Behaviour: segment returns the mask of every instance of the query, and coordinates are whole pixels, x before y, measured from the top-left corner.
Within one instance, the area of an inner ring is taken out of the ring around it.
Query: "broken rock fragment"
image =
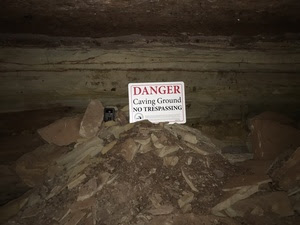
[[[242,175],[234,177],[233,177],[226,182],[223,188],[223,191],[227,191],[238,190],[242,188],[247,186],[251,186],[255,185],[258,186],[271,182],[271,181],[270,177],[264,174],[255,174],[251,175]]]
[[[129,105],[127,105],[123,107],[119,110],[122,111],[126,116],[127,119],[129,116]],[[127,120],[128,122],[128,119]]]
[[[246,199],[240,201],[234,204],[228,209],[227,208],[226,213],[231,217],[235,217],[237,216],[242,217],[245,215],[250,213],[255,215],[262,215],[265,213],[274,213],[282,217],[290,216],[294,214],[290,201],[286,192],[273,192],[271,193],[266,193],[262,195],[253,197]]]
[[[198,143],[197,136],[194,134],[193,129],[183,125],[175,125],[177,124],[170,126],[166,126],[167,131],[168,130],[174,135],[179,138],[180,138],[185,141],[192,144],[196,144]]]
[[[117,142],[115,139],[114,141],[113,141],[109,143],[105,146],[103,148],[101,151],[102,154],[105,154],[115,146]]]
[[[194,194],[190,192],[185,194],[178,200],[178,204],[180,208],[182,208],[186,205],[192,202],[194,198]]]
[[[195,145],[189,143],[185,143],[187,147],[188,147],[197,153],[203,155],[207,155],[210,153],[200,148]]]
[[[192,205],[190,204],[186,204],[186,205],[182,207],[182,212],[185,213],[190,212],[192,209]]]
[[[121,125],[126,125],[128,122],[127,114],[124,112],[120,110],[120,111],[117,112],[116,117],[116,121]]]
[[[112,120],[108,121],[104,123],[104,127],[108,128],[114,126],[116,126],[118,123],[115,121]]]
[[[103,147],[103,140],[97,137],[93,137],[87,141],[77,146],[71,151],[61,157],[56,161],[58,165],[62,165],[63,166],[68,170],[76,166],[88,156],[93,157],[100,153]]]
[[[70,190],[77,186],[85,180],[86,176],[85,174],[84,174],[80,176],[70,182],[67,186],[69,190]]]
[[[156,150],[157,153],[159,157],[164,157],[175,152],[179,150],[179,146],[175,145],[171,145],[173,146],[164,146],[163,148],[159,149]]]
[[[241,188],[236,192],[229,197],[212,208],[212,213],[217,216],[224,216],[223,210],[227,211],[226,213],[228,214],[228,210],[230,210],[232,205],[241,200],[245,199],[259,191],[259,185],[253,185],[249,186],[245,186]]]
[[[150,198],[150,202],[151,200],[152,204],[155,208],[159,208],[161,205],[161,203],[163,200],[160,194],[155,193],[154,192]]]
[[[120,139],[119,138],[121,134],[130,130],[134,127],[134,124],[132,123],[128,124],[127,124],[123,126],[113,126],[108,129],[108,132],[112,134],[116,139]]]
[[[213,173],[215,174],[217,178],[221,178],[224,177],[224,172],[220,170],[215,169],[214,171],[213,169]]]
[[[94,195],[97,191],[97,182],[96,178],[92,178],[83,185],[79,191],[78,198],[77,196],[77,201],[84,201],[84,200],[89,198]]]
[[[72,212],[74,212],[82,210],[89,208],[90,208],[94,205],[96,204],[96,199],[93,197],[91,197],[86,199],[82,201],[80,201],[74,202],[71,206],[71,208],[70,208]]]
[[[82,137],[89,138],[96,136],[97,132],[98,132],[103,121],[104,112],[104,108],[102,104],[99,100],[91,100],[86,110],[80,125],[80,130],[79,132]]]
[[[151,138],[154,146],[158,149],[160,149],[164,147],[165,146],[161,143],[160,142],[158,138],[155,134],[151,134]]]
[[[52,143],[59,146],[65,146],[75,142],[80,138],[79,131],[80,127],[80,123],[82,118],[81,114],[76,116],[70,117],[65,117],[56,121],[53,123],[45,127],[41,128],[37,131],[42,138],[46,141],[51,144]]]
[[[183,136],[183,140],[189,143],[193,144],[197,144],[198,141],[195,135],[193,135],[188,133]]]
[[[54,187],[46,197],[47,200],[50,199],[59,194],[65,189],[66,185],[58,185]]]
[[[276,168],[271,168],[272,171],[270,175],[273,179],[273,180],[277,182],[281,188],[287,191],[292,189],[299,188],[300,188],[300,147],[299,147],[291,154],[289,156],[285,161],[284,159],[280,162],[278,162],[279,165],[276,164],[272,166]]]
[[[168,131],[174,136],[180,140],[183,140],[186,145],[193,150],[200,154],[205,155],[217,152],[221,150],[213,143],[211,139],[204,135],[203,135],[201,131],[184,125],[174,124],[172,125],[165,125],[164,128]]]
[[[226,154],[222,154],[229,162],[233,164],[242,162],[247,161],[253,159],[253,153],[240,153],[236,154],[224,153]]]
[[[179,157],[175,156],[170,156],[168,157],[164,157],[163,162],[164,166],[168,166],[166,167],[170,166],[172,167],[174,166],[178,163],[179,159]]]
[[[183,169],[181,169],[182,174],[185,180],[191,189],[195,192],[199,192],[199,191],[188,177],[185,173]]]
[[[89,166],[89,164],[87,163],[81,163],[79,164],[68,171],[67,170],[67,174],[65,174],[69,177],[69,181],[73,180],[74,178],[78,176],[78,174],[80,174],[85,168]]]
[[[170,205],[163,205],[155,209],[152,209],[148,210],[148,214],[149,213],[156,216],[159,215],[166,215],[172,213],[174,209],[174,207]]]
[[[136,154],[139,148],[139,145],[137,144],[136,143],[132,138],[130,138],[128,139],[124,142],[122,146],[121,153],[124,158],[127,162],[131,162]]]
[[[55,160],[60,156],[67,151],[67,147],[60,147],[53,145],[46,144],[39,147],[35,150],[24,155],[17,160],[16,165],[16,171],[25,184],[29,186],[29,187],[33,187],[41,183],[44,179],[45,174],[46,174],[48,169],[51,164]]]
[[[153,148],[151,141],[149,144],[145,145],[141,145],[138,151],[139,153],[144,154],[154,149]]]
[[[70,218],[71,217],[69,221],[64,224],[67,225],[77,225],[83,218],[86,214],[86,213],[79,211],[81,212],[76,212],[75,214],[75,212],[70,214]]]
[[[27,208],[22,214],[22,217],[20,218],[24,219],[33,217],[37,215],[38,215],[39,211],[39,210],[38,206],[34,206],[34,207]]]
[[[264,215],[264,211],[261,207],[257,206],[251,211],[251,215],[258,216],[263,216]]]
[[[135,139],[135,143],[136,142],[142,145],[146,145],[150,143],[151,139],[150,136],[149,138],[143,139]]]

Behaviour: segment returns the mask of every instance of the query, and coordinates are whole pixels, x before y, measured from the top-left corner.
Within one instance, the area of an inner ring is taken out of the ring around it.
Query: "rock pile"
[[[17,161],[17,173],[32,189],[20,198],[3,207],[0,211],[6,215],[6,219],[11,217],[6,224],[15,225],[27,224],[92,225],[98,224],[105,225],[128,224],[132,225],[191,224],[241,224],[236,220],[229,217],[243,217],[247,215],[264,216],[268,211],[283,217],[293,215],[294,211],[289,199],[288,192],[270,190],[267,185],[273,181],[267,174],[253,174],[243,167],[233,165],[221,155],[217,145],[200,131],[184,125],[154,124],[144,121],[133,124],[125,123],[126,112],[120,110],[115,121],[102,122],[103,110],[102,104],[92,102],[79,124],[78,117],[73,117],[77,125],[71,132],[73,140],[61,141],[68,130],[58,128],[67,120],[60,120],[39,131],[41,135],[48,143],[34,151],[23,156]],[[287,181],[282,181],[280,177],[287,174],[299,164],[298,150],[290,157],[280,162],[279,170],[275,167],[269,171],[271,177],[279,183],[286,185]],[[289,184],[295,192],[298,183]],[[102,117],[98,119],[97,109]],[[53,133],[53,129],[60,132]]]

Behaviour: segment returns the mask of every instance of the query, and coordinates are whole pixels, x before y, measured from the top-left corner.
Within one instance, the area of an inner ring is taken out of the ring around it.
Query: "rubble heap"
[[[249,175],[251,179],[245,180],[247,170],[232,164],[220,154],[220,150],[213,141],[198,130],[184,125],[155,124],[145,121],[128,125],[125,111],[119,110],[116,121],[100,122],[96,117],[103,118],[103,108],[100,102],[92,101],[87,110],[86,114],[62,119],[38,131],[48,143],[40,147],[36,150],[21,157],[17,162],[16,171],[26,184],[33,188],[20,198],[6,205],[2,211],[9,217],[16,213],[6,224],[15,225],[27,224],[92,225],[115,225],[119,224],[142,225],[150,224],[154,225],[163,224],[199,224],[199,220],[206,224],[240,224],[232,217],[242,217],[247,214],[261,216],[271,208],[273,213],[283,216],[289,216],[295,214],[285,191],[272,191],[264,186],[272,181],[267,174]],[[278,181],[281,174],[290,169],[288,161],[283,163],[285,171],[271,170]],[[233,185],[229,184],[235,178],[239,178]],[[292,159],[296,158],[300,154],[294,153]],[[261,186],[265,188],[264,194],[257,194],[263,190]],[[61,138],[67,135],[67,142]],[[71,131],[64,129],[71,126]],[[279,202],[285,204],[275,206]],[[72,133],[69,137],[66,132]]]

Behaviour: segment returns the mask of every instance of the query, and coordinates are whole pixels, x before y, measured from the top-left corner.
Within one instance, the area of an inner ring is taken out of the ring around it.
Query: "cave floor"
[[[59,189],[63,183],[72,181],[71,176],[65,181],[65,171],[69,169],[66,163],[65,170],[54,169],[51,173],[54,177],[35,187],[28,185],[28,180],[20,178],[16,171],[16,163],[21,157],[26,163],[31,162],[33,170],[43,164],[46,156],[41,156],[41,162],[30,161],[30,154],[39,147],[52,148],[37,134],[37,129],[45,126],[62,117],[75,115],[79,112],[67,107],[60,107],[51,109],[0,114],[0,124],[2,128],[0,141],[1,145],[1,198],[1,206],[11,200],[28,198],[28,193],[32,196],[40,196],[37,205],[22,210],[6,224],[52,224],[57,220],[57,224],[104,224],[108,225],[121,224],[150,224],[154,225],[169,224],[179,225],[192,224],[202,224],[210,225],[225,224],[229,225],[236,224],[271,225],[275,224],[290,225],[298,224],[300,218],[297,213],[288,216],[284,214],[287,210],[284,204],[275,206],[270,203],[270,207],[279,207],[275,214],[273,209],[261,207],[261,199],[265,199],[265,194],[278,194],[279,190],[267,184],[263,185],[262,192],[253,195],[258,202],[259,207],[239,217],[231,218],[212,215],[211,211],[215,205],[224,200],[231,192],[224,192],[224,187],[241,186],[243,182],[247,184],[256,185],[273,161],[264,161],[250,160],[232,164],[218,154],[210,156],[198,155],[188,150],[181,152],[162,161],[153,152],[146,152],[135,157],[132,164],[128,161],[128,157],[118,153],[118,149],[126,149],[129,139],[139,137],[140,126],[144,132],[153,131],[162,143],[179,144],[178,140],[161,132],[161,128],[154,125],[138,125],[125,135],[121,136],[116,145],[117,149],[111,148],[111,153],[103,157],[89,158],[83,161],[86,165],[84,174],[75,175],[76,180],[83,176],[87,182],[83,185],[78,183],[81,189],[69,188],[69,191]],[[220,149],[222,153],[234,153],[249,154],[247,147],[247,137],[249,132],[244,121],[224,121],[194,122],[189,124],[209,136]],[[74,146],[68,148],[58,147],[55,151],[68,154]],[[91,194],[96,184],[101,193]],[[106,143],[110,143],[105,132],[101,134]],[[80,192],[86,188],[87,192]]]

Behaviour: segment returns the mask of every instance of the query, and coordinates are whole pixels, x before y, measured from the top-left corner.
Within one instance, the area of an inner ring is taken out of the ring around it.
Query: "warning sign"
[[[131,83],[128,85],[129,95],[129,101],[130,123],[133,123],[142,120],[148,120],[154,123],[162,122],[179,123],[186,123],[185,99],[184,82],[160,82],[158,83]]]

